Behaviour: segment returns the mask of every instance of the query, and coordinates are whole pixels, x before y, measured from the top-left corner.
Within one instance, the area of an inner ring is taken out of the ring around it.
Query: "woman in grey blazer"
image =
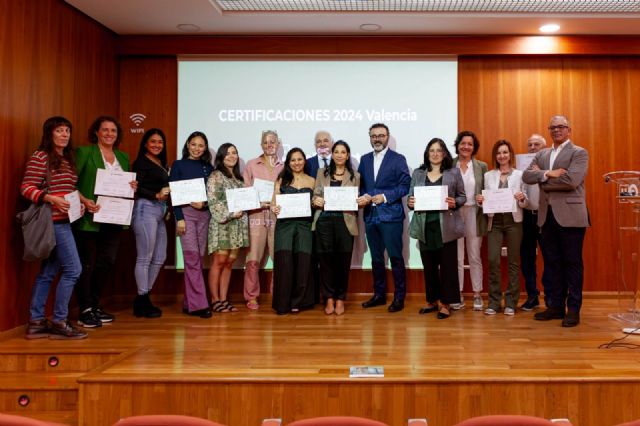
[[[451,155],[442,139],[434,138],[428,144],[424,153],[424,163],[413,172],[407,206],[412,210],[416,207],[415,188],[421,186],[446,186],[448,195],[446,199],[447,210],[414,211],[410,224],[410,236],[418,240],[424,275],[427,305],[418,312],[424,314],[438,310],[438,319],[444,319],[450,317],[450,305],[460,302],[459,282],[457,272],[458,238],[464,237],[464,227],[459,208],[465,204],[466,198],[462,177],[458,168],[453,168]]]
[[[339,140],[332,147],[331,161],[327,167],[319,171],[316,178],[312,204],[316,209],[312,229],[315,233],[316,249],[318,254],[320,269],[319,277],[322,295],[325,302],[325,313],[329,315],[333,314],[340,315],[344,313],[344,302],[346,297],[352,254],[354,236],[358,235],[357,217],[358,211],[324,211],[324,188],[329,187],[352,187],[359,188],[360,175],[352,169],[350,158],[350,147],[345,141]]]

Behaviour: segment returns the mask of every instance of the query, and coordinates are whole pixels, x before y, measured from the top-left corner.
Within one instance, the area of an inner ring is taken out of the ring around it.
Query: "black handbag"
[[[24,243],[24,247],[23,260],[28,261],[42,260],[49,257],[56,244],[53,220],[51,207],[48,203],[40,204],[32,203],[27,210],[17,214],[16,218],[21,224]]]
[[[51,206],[47,203],[40,204],[32,203],[27,209],[17,214],[16,218],[21,225],[24,243],[23,261],[33,261],[42,260],[48,258],[56,245],[55,234]],[[46,187],[48,187],[50,172],[47,165],[47,175],[45,183]]]

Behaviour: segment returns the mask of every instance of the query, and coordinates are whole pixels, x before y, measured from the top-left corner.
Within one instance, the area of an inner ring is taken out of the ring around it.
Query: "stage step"
[[[77,380],[88,372],[106,363],[117,356],[118,352],[99,353],[92,351],[62,348],[52,345],[48,347],[33,348],[33,352],[26,351],[6,350],[0,351],[0,412],[18,415],[70,425],[78,425],[79,399],[79,385]]]

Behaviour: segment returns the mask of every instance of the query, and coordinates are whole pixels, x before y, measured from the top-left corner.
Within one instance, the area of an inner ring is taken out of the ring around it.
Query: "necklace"
[[[342,176],[346,173],[344,171],[341,173],[334,172],[334,176]]]

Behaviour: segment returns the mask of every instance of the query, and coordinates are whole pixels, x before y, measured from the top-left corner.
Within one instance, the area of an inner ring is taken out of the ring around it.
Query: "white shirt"
[[[464,185],[465,193],[467,194],[466,199],[465,206],[472,206],[476,204],[475,199],[475,178],[472,159],[467,164],[469,165],[465,173],[461,168],[461,163],[458,159],[457,166],[460,170],[462,177]]]
[[[551,147],[550,161],[549,170],[553,170],[553,166],[556,158],[557,158],[557,156],[561,151],[570,141],[568,138],[566,141],[561,144],[556,148],[555,149],[555,145]]]
[[[124,171],[114,154],[114,158],[115,158],[113,163],[109,163],[102,152],[102,150],[100,150],[104,165],[105,165],[105,169],[109,171]]]
[[[374,151],[373,156],[374,180],[374,182],[377,178],[377,175],[381,164],[389,148],[387,145],[382,151],[378,152]]]

